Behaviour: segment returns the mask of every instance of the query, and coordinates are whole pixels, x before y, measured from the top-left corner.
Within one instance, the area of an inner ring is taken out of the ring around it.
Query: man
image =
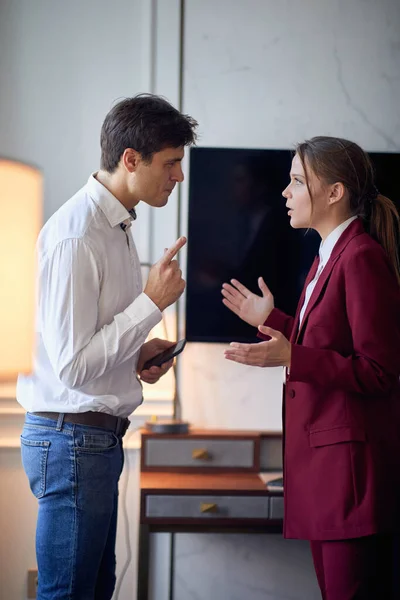
[[[149,332],[161,318],[161,312],[179,298],[185,286],[175,255],[187,240],[180,238],[151,269],[143,292],[139,261],[130,228],[136,205],[141,201],[153,207],[164,207],[176,184],[183,180],[181,165],[185,147],[195,142],[196,121],[182,114],[162,98],[151,95],[140,95],[120,102],[106,115],[101,134],[101,170],[90,176],[87,184],[52,216],[43,228],[38,241],[39,278],[37,348],[33,374],[18,380],[17,399],[27,411],[25,426],[21,438],[23,463],[31,488],[39,503],[36,544],[39,571],[37,600],[110,600],[115,586],[115,545],[119,478],[123,464],[122,438],[129,424],[128,417],[142,401],[141,380],[154,384],[171,366],[172,362],[144,371],[146,361],[173,344],[165,340],[145,341]]]

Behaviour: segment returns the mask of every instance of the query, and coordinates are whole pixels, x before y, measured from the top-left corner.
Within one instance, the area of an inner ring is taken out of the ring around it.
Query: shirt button
[[[294,398],[295,396],[295,391],[294,389],[290,389],[289,392],[289,396],[290,398]]]

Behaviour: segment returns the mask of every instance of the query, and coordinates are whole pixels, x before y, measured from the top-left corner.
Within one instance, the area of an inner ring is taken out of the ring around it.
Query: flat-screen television
[[[289,314],[294,315],[305,279],[314,257],[318,254],[320,236],[313,230],[296,230],[291,228],[282,192],[289,183],[289,175],[293,153],[289,150],[238,149],[195,147],[190,154],[186,305],[186,337],[188,341],[205,342],[256,341],[256,329],[245,323],[223,305],[221,291],[222,284],[236,278],[252,291],[259,293],[257,278],[262,276],[274,295],[276,306]],[[399,190],[396,176],[400,171],[400,153],[369,153],[376,168],[377,188],[399,205]]]

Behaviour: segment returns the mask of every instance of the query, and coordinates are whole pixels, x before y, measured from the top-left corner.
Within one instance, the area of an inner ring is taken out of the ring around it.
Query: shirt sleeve
[[[346,391],[364,394],[387,394],[398,382],[400,370],[399,350],[400,346],[400,288],[383,252],[371,246],[360,246],[354,253],[347,264],[345,272],[346,290],[346,310],[353,337],[353,352],[351,356],[343,356],[337,351],[292,344],[292,356],[290,370],[290,382],[303,382],[332,388],[339,387]]]
[[[39,325],[46,350],[55,373],[65,386],[72,389],[79,388],[107,372],[110,369],[132,358],[144,342],[149,332],[161,319],[161,312],[148,296],[142,293],[120,313],[116,314],[111,322],[98,328],[98,306],[100,295],[101,275],[94,255],[90,247],[80,239],[68,239],[58,244],[51,255],[44,258],[40,271],[39,286]]]

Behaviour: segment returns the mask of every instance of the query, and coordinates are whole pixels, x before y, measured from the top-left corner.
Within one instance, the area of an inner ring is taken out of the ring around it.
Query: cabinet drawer
[[[206,520],[219,519],[262,519],[267,520],[269,517],[269,498],[265,496],[260,496],[188,495],[146,495],[145,514],[147,518],[202,519]]]
[[[203,438],[189,439],[163,439],[151,438],[146,440],[143,451],[143,462],[142,469],[151,468],[157,469],[162,468],[193,468],[212,469],[217,468],[256,469],[256,439],[240,439],[230,440]]]
[[[278,437],[262,437],[260,444],[260,471],[282,471],[282,438],[277,436]]]
[[[284,501],[283,497],[270,497],[269,508],[270,506],[269,517],[270,519],[275,520],[282,520],[284,517]]]

